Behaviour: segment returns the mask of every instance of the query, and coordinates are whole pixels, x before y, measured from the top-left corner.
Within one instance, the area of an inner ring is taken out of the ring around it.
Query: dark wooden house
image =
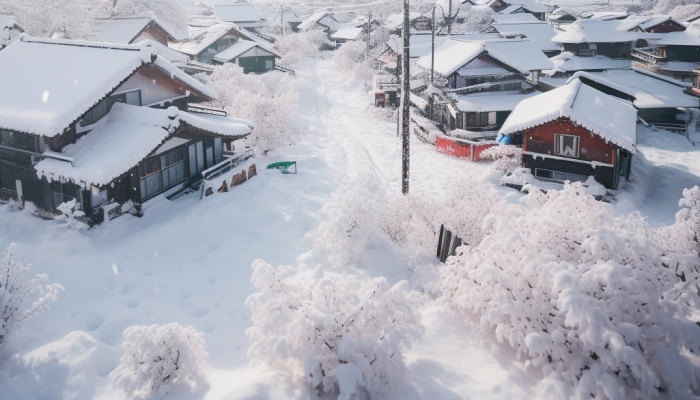
[[[561,45],[562,52],[570,52],[576,56],[583,57],[604,56],[614,59],[629,59],[639,35],[638,33],[618,29],[622,21],[614,20],[609,21],[599,20],[579,19],[571,24],[567,30],[560,33],[553,37],[552,41]]]
[[[143,202],[163,192],[183,187],[200,179],[202,171],[222,160],[223,148],[233,140],[245,137],[251,130],[250,123],[212,115],[213,110],[199,109],[203,114],[196,114],[193,103],[213,100],[216,96],[211,90],[158,56],[153,46],[125,45],[23,37],[0,53],[3,72],[0,76],[0,93],[26,93],[23,97],[0,97],[0,201],[13,199],[23,205],[29,203],[50,214],[62,203],[74,198],[89,217],[98,221],[131,208],[139,210]]]
[[[617,190],[621,176],[629,179],[632,155],[636,152],[636,111],[632,106],[582,83],[577,79],[564,86],[524,101],[517,106],[501,129],[499,134],[508,136],[516,143],[522,143],[523,151],[522,165],[530,170],[533,175],[541,180],[557,182],[574,181],[585,181],[591,176],[608,189]]]
[[[221,23],[203,27],[191,27],[189,39],[176,43],[170,43],[169,47],[190,57],[191,61],[198,63],[212,65],[217,63],[232,62],[242,66],[249,72],[263,72],[275,69],[275,60],[281,58],[280,54],[273,49],[270,43],[255,34],[229,23]],[[233,50],[223,53],[233,46],[237,46]],[[246,48],[246,52],[240,53],[236,51]]]

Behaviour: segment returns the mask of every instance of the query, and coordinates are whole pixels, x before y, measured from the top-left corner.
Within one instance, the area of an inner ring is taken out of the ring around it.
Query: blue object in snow
[[[496,142],[500,144],[504,144],[506,145],[510,144],[511,140],[511,137],[507,135],[499,134],[496,139]]]

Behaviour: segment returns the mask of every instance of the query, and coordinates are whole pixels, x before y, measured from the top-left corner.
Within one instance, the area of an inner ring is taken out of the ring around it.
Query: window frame
[[[554,140],[554,154],[558,156],[566,157],[571,158],[580,158],[580,136],[576,135],[564,134],[556,133]],[[575,145],[575,155],[566,154],[563,152],[563,148],[560,148],[563,142],[562,138],[573,138]]]

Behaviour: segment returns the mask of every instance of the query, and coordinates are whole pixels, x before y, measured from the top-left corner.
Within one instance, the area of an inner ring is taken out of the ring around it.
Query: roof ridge
[[[36,38],[23,33],[20,36],[19,40],[26,43],[32,43],[69,46],[80,47],[94,48],[112,50],[137,51],[142,51],[153,48],[149,45],[127,44],[122,44],[102,42],[62,39]],[[150,51],[155,54],[154,50]]]

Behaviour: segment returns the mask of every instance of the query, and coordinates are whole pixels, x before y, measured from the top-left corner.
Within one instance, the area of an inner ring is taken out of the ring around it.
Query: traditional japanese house
[[[133,44],[148,40],[167,46],[169,42],[175,42],[187,39],[188,33],[185,29],[183,32],[171,28],[154,17],[124,18],[100,19],[95,21],[96,27],[95,34],[105,42],[123,44]]]
[[[577,20],[575,16],[569,13],[563,11],[559,13],[554,13],[549,17],[549,21],[552,26],[558,29],[563,29]]]
[[[524,39],[508,39],[477,41],[467,41],[450,39],[436,50],[434,73],[443,84],[436,83],[437,88],[430,93],[432,106],[429,115],[445,129],[462,129],[472,131],[497,130],[517,103],[530,95],[538,84],[540,70],[552,68],[553,64],[549,60],[535,45],[532,41]],[[417,65],[429,74],[432,60],[430,54],[418,60]]]
[[[254,34],[229,23],[219,23],[214,25],[199,27],[190,27],[190,36],[188,40],[176,43],[170,43],[169,47],[190,57],[193,62],[210,65],[215,63],[215,57],[220,56],[217,62],[237,62],[240,66],[241,58],[246,58],[243,63],[251,72],[263,72],[275,68],[275,60],[281,57],[267,41]],[[244,42],[227,53],[222,53],[240,41]],[[238,50],[247,49],[244,53],[238,53]],[[250,46],[251,42],[256,45]]]
[[[241,3],[223,4],[217,4],[212,6],[216,19],[222,22],[234,23],[238,26],[246,29],[255,31],[257,29],[265,27],[269,25],[269,22],[262,17],[254,5],[246,2],[239,2]]]
[[[256,42],[240,39],[231,46],[214,56],[213,60],[215,64],[234,63],[242,67],[245,73],[262,73],[276,69],[275,68],[276,55],[272,53],[265,47]]]
[[[495,23],[491,25],[502,35],[520,35],[533,41],[538,48],[548,57],[552,57],[558,55],[561,51],[560,46],[552,42],[552,38],[557,34],[553,27],[545,22],[537,21],[526,23],[519,22],[511,23]]]
[[[636,108],[638,117],[646,123],[656,127],[684,134],[691,117],[689,109],[700,107],[699,99],[687,93],[688,86],[676,80],[641,69],[634,70],[624,70],[593,73],[579,72],[573,75],[569,81],[578,79],[583,83],[607,94],[629,102]]]
[[[412,11],[409,16],[410,26],[412,30],[419,31],[431,31],[432,27],[432,19],[430,14],[428,14]],[[388,29],[390,33],[400,35],[403,27],[403,13],[396,13],[388,16],[384,22],[384,26]]]
[[[558,34],[552,38],[552,41],[560,45],[562,52],[569,52],[576,56],[583,57],[590,57],[603,56],[613,59],[630,59],[636,40],[640,37],[639,33],[618,29],[622,21],[615,20],[609,21],[581,19],[570,25],[568,29]]]
[[[15,17],[7,15],[0,15],[0,50],[8,46],[13,42],[19,38],[20,34],[25,31],[18,25]]]
[[[507,7],[498,12],[501,14],[531,14],[536,18],[541,21],[545,21],[545,15],[548,11],[549,7],[542,4],[541,3],[519,0],[517,1],[513,1],[513,3]],[[517,4],[521,2],[527,4]]]
[[[700,65],[700,25],[693,24],[686,26],[668,17],[656,17],[638,24],[635,30],[642,30],[649,33],[637,41],[637,46],[632,53],[634,60],[633,65],[683,81],[693,81],[693,69]]]
[[[636,152],[636,111],[631,105],[597,90],[576,79],[566,85],[520,102],[500,130],[500,134],[510,136],[515,143],[522,141],[523,151],[522,166],[531,170],[534,176],[541,180],[558,182],[571,181],[586,181],[590,175],[608,189],[617,190],[621,176],[629,179],[632,155]]]
[[[222,160],[224,148],[234,140],[245,137],[253,129],[250,123],[225,117],[225,113],[196,107],[195,103],[210,101],[217,97],[212,91],[159,56],[153,47],[144,44],[128,45],[62,40],[38,39],[24,36],[0,53],[0,93],[22,93],[22,96],[0,96],[0,200],[13,199],[24,205],[32,202],[36,208],[52,213],[62,203],[75,199],[86,214],[96,222],[126,211],[139,212],[141,204],[159,194],[183,188],[201,179],[201,172]]]

